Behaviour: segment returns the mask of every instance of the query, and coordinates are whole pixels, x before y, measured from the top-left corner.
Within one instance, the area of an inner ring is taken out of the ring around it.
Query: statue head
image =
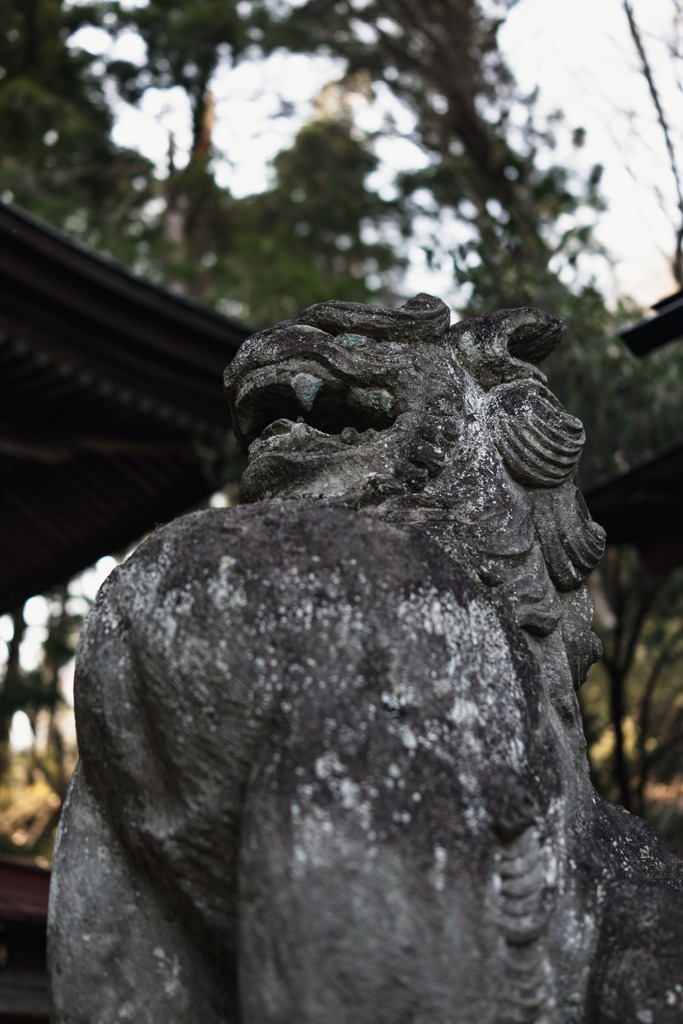
[[[331,300],[311,307],[295,318],[250,337],[226,371],[225,387],[232,406],[235,434],[250,460],[242,482],[242,501],[272,499],[324,499],[377,514],[386,519],[440,530],[475,575],[511,598],[521,627],[540,637],[562,628],[576,686],[582,681],[598,649],[590,631],[591,606],[582,584],[603,553],[604,533],[591,519],[574,481],[585,436],[581,422],[563,409],[537,365],[559,344],[565,329],[561,320],[529,307],[474,316],[450,327],[450,309],[437,298],[422,293],[396,310]]]

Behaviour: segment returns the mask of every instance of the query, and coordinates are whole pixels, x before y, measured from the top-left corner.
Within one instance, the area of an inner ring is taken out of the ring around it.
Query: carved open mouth
[[[295,364],[281,363],[261,368],[244,381],[235,402],[236,427],[243,445],[251,457],[269,451],[313,449],[321,445],[342,448],[368,439],[369,432],[382,431],[391,426],[398,414],[394,398],[386,389],[357,386],[336,376],[327,368],[317,363],[304,364],[299,359]]]

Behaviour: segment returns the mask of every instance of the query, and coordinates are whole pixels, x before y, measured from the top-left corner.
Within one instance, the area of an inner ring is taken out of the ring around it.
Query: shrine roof
[[[137,277],[12,206],[0,205],[0,526],[4,553],[0,565],[0,611],[10,611],[29,596],[57,585],[104,554],[121,549],[154,527],[205,499],[223,482],[234,454],[228,407],[222,395],[222,371],[251,329],[212,310]]]

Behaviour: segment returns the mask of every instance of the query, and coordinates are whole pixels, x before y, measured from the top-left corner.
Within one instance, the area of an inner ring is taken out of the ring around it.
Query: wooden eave
[[[656,311],[655,315],[621,331],[620,335],[624,342],[635,355],[642,356],[667,343],[683,336],[683,289],[673,295],[661,300],[651,307]]]
[[[683,445],[678,444],[647,462],[592,490],[586,497],[594,518],[606,528],[608,544],[635,544],[653,571],[664,570],[683,563],[683,453]],[[619,336],[636,356],[643,356],[667,343],[683,337],[683,289],[653,304],[655,315],[621,331]]]
[[[234,448],[221,382],[222,371],[251,329],[199,305],[135,277],[12,207],[0,206],[0,525],[4,548],[0,564],[0,611],[11,610],[32,594],[51,588],[109,551],[120,550],[160,522],[164,522],[207,497],[219,485]]]
[[[586,498],[591,514],[606,530],[608,544],[634,544],[653,571],[662,571],[683,563],[683,445],[678,445],[657,457],[588,492]]]

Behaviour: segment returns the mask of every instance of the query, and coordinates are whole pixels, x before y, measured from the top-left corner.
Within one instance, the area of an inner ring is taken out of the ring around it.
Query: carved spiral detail
[[[561,404],[546,387],[536,381],[520,381],[499,386],[491,394],[488,400],[486,414],[491,434],[510,474],[519,482],[528,486],[542,488],[555,487],[570,477],[576,466],[585,441],[585,433],[581,421],[567,413]]]

